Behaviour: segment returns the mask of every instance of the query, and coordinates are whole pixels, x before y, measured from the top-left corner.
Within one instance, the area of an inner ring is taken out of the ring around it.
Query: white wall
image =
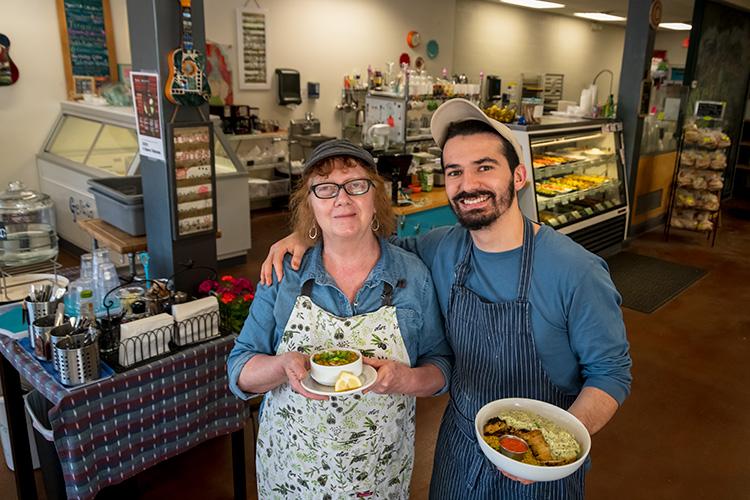
[[[654,44],[654,50],[667,50],[667,62],[671,65],[684,67],[687,57],[688,47],[683,47],[683,40],[690,37],[690,31],[680,31],[668,30],[666,31],[657,31]]]
[[[21,180],[33,189],[39,189],[35,157],[48,133],[59,111],[59,101],[66,99],[66,91],[61,44],[56,11],[55,0],[36,0],[30,1],[0,0],[0,31],[8,37],[11,43],[9,54],[19,70],[19,79],[14,85],[0,87],[0,190],[5,189],[11,180]]]
[[[612,86],[616,101],[626,28],[599,23],[601,30],[592,32],[590,21],[575,19],[532,9],[527,9],[479,0],[457,0],[455,20],[454,72],[464,73],[471,78],[477,78],[480,72],[501,76],[503,87],[509,82],[518,82],[521,73],[537,74],[550,73],[564,74],[563,99],[578,102],[583,89],[589,87],[600,70],[609,69],[615,74]],[[610,74],[604,74],[598,79],[599,99],[602,105],[609,87]]]

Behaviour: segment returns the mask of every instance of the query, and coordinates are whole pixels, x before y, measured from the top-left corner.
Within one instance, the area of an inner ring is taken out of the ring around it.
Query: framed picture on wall
[[[271,76],[269,60],[269,45],[268,41],[269,14],[267,9],[237,7],[237,43],[239,88],[247,90],[258,89],[271,89]]]
[[[167,138],[169,178],[171,184],[170,195],[173,240],[216,232],[216,193],[213,127],[210,122],[186,122],[167,124]]]

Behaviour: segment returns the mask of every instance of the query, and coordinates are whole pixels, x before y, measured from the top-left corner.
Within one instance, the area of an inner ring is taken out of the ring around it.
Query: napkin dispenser
[[[120,331],[119,364],[123,366],[130,366],[141,361],[164,354],[170,350],[168,345],[174,326],[174,319],[168,314],[162,313],[156,315],[121,324]]]
[[[172,315],[177,325],[176,330],[176,334],[173,339],[175,343],[180,346],[213,338],[220,335],[219,328],[219,307],[217,298],[214,295],[182,304],[176,304],[172,306]]]

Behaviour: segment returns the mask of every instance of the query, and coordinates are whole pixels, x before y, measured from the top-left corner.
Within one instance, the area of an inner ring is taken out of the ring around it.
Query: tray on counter
[[[42,361],[35,357],[33,345],[31,346],[29,338],[27,337],[18,340],[18,343],[24,350],[28,352],[35,361],[39,363],[44,370],[64,388],[69,391],[74,391],[84,387],[106,379],[115,374],[114,370],[101,360],[100,365],[100,377],[93,381],[73,386],[68,386],[62,382],[53,362],[49,361]]]

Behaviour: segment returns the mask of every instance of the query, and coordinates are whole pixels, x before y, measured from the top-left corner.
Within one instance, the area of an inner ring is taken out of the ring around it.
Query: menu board
[[[72,99],[87,93],[92,93],[106,83],[118,80],[117,64],[115,54],[109,0],[57,0],[57,7],[68,93]]]
[[[212,123],[207,122],[195,123],[169,123],[168,128],[168,147],[170,151],[169,157],[172,204],[172,217],[173,239],[178,239],[216,231],[216,209],[213,137]]]

